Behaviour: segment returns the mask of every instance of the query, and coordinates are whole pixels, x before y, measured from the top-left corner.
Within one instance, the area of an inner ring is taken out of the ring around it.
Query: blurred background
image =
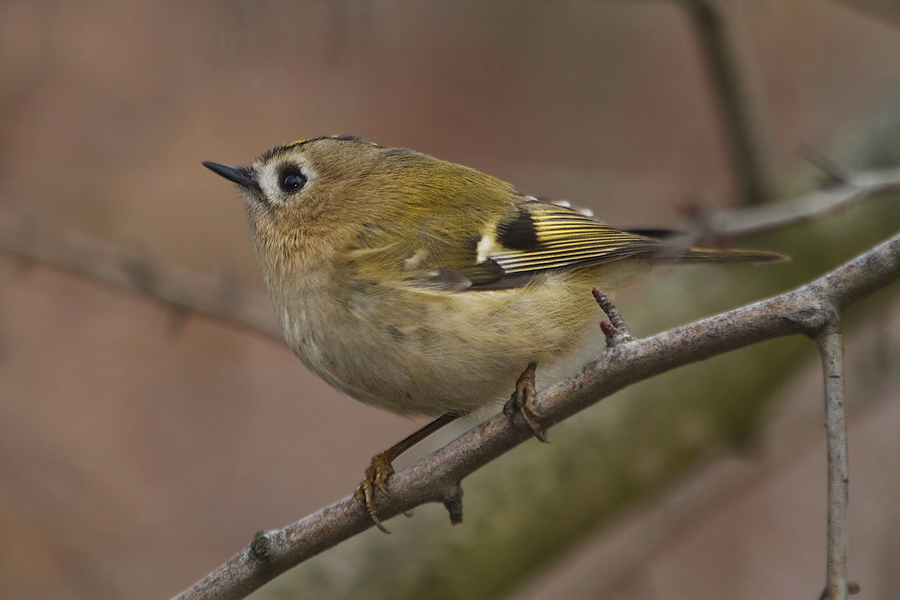
[[[619,227],[687,227],[684,208],[727,209],[746,201],[746,181],[732,159],[731,143],[692,1],[418,2],[305,1],[83,2],[1,0],[0,10],[0,598],[144,598],[173,596],[231,557],[259,530],[283,526],[353,492],[370,457],[424,424],[351,402],[308,373],[277,336],[235,189],[199,165],[204,159],[242,166],[273,145],[326,134],[360,134],[387,146],[407,146],[496,175],[532,195],[567,199]],[[448,598],[816,598],[824,585],[826,478],[820,373],[814,342],[791,338],[721,357],[624,392],[551,431],[552,446],[530,442],[465,481],[465,522],[452,528],[440,507],[421,507],[412,519],[393,519],[391,537],[371,531],[303,565],[259,591],[259,597]],[[776,201],[813,192],[824,175],[806,161],[813,147],[849,173],[900,166],[900,10],[896,1],[724,0],[709,5],[722,21],[755,153],[761,200]],[[895,284],[852,311],[847,333],[851,455],[850,574],[867,598],[900,598],[900,315]],[[618,294],[619,307],[642,336],[799,285],[900,230],[896,196],[740,244],[786,252],[793,262],[763,269],[695,267],[663,272]],[[250,327],[185,307],[196,297],[259,316],[260,327]],[[429,450],[427,444],[399,462],[401,467]],[[170,280],[170,302],[155,299]]]

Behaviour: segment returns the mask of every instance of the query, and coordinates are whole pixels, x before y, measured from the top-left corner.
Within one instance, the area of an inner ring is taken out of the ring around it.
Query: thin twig
[[[713,3],[708,0],[683,0],[697,36],[712,86],[715,91],[727,134],[736,180],[736,188],[741,195],[742,205],[757,205],[763,203],[769,198],[752,122],[744,101],[745,95],[741,87],[736,65],[727,35],[727,30]]]
[[[734,238],[770,232],[808,222],[826,215],[833,215],[850,208],[861,201],[900,190],[900,168],[890,170],[859,173],[847,177],[845,185],[822,190],[788,201],[768,204],[751,208],[724,212],[713,215],[711,219],[710,231],[700,233],[699,239],[693,243],[701,245],[708,235],[715,239],[722,238]]]
[[[844,400],[843,348],[841,330],[841,317],[838,312],[830,320],[828,325],[817,336],[823,367],[825,391],[828,473],[827,565],[826,572],[826,588],[822,597],[827,600],[846,600],[848,595],[847,550],[847,514],[849,470],[847,448],[847,430]]]
[[[623,343],[611,348],[579,373],[537,395],[534,405],[548,426],[554,425],[630,384],[679,367],[772,338],[801,333],[815,337],[848,305],[900,278],[900,234],[858,258],[795,291],[640,340]],[[372,526],[370,517],[351,496],[287,527],[266,533],[266,554],[262,557],[249,546],[194,586],[176,598],[241,598],[284,571]],[[379,512],[385,519],[427,502],[444,502],[448,496],[457,496],[457,484],[468,475],[532,437],[530,433],[514,426],[501,413],[388,480],[390,495],[379,503]]]
[[[609,318],[609,322],[603,321],[599,324],[606,338],[608,347],[612,347],[621,343],[632,339],[626,323],[616,307],[607,295],[597,288],[593,288],[592,294],[600,307]]]
[[[800,149],[800,153],[810,164],[818,169],[826,178],[820,185],[820,189],[827,189],[833,187],[838,187],[849,183],[849,173],[835,161],[813,146],[807,145],[803,145]]]

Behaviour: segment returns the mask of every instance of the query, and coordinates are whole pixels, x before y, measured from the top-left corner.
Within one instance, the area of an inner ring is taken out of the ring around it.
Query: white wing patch
[[[493,236],[487,234],[483,234],[477,246],[477,254],[476,263],[482,263],[492,256],[491,254],[495,247]]]

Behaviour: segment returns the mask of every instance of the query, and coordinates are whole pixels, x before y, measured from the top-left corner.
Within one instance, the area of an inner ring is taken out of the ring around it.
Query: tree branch
[[[886,194],[900,190],[900,168],[891,170],[864,172],[846,176],[842,185],[834,186],[788,201],[729,211],[713,215],[709,233],[700,237],[696,244],[702,244],[707,235],[717,239],[729,239],[774,231],[808,222],[825,215],[833,215],[849,209],[857,203],[881,194]]]
[[[720,111],[723,119],[736,180],[736,188],[740,193],[741,204],[756,205],[764,203],[769,197],[751,119],[744,101],[745,94],[741,88],[737,68],[727,36],[727,30],[713,3],[708,0],[683,0],[682,3],[687,11],[697,36],[708,73],[711,85],[716,93]]]
[[[822,362],[825,388],[826,438],[827,446],[828,480],[827,554],[826,569],[826,588],[822,596],[823,600],[846,600],[848,595],[847,550],[847,513],[849,473],[847,447],[847,429],[844,402],[844,375],[843,346],[841,330],[841,316],[838,312],[830,320],[829,324],[817,336]]]
[[[615,345],[574,376],[543,391],[535,400],[534,407],[548,426],[560,422],[628,385],[687,364],[766,340],[798,333],[817,338],[847,306],[900,278],[900,234],[854,260],[797,290],[646,338]],[[351,496],[282,529],[263,533],[235,557],[176,598],[240,598],[299,563],[374,525],[366,512]],[[379,512],[385,519],[427,502],[442,502],[458,493],[460,480],[530,438],[530,433],[511,426],[501,413],[389,479],[390,498],[379,497]]]

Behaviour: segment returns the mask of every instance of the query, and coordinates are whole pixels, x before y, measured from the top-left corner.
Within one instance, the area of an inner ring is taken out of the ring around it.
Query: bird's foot
[[[365,476],[354,494],[355,499],[367,512],[378,529],[384,533],[390,534],[377,515],[375,500],[375,489],[379,490],[387,496],[391,496],[386,483],[388,477],[394,473],[394,469],[392,465],[392,458],[388,452],[382,452],[373,457],[370,464],[365,471]]]
[[[531,362],[517,381],[515,390],[508,401],[504,406],[503,411],[510,422],[515,425],[514,419],[517,412],[521,415],[535,437],[542,442],[549,443],[545,428],[540,422],[540,418],[533,410],[531,406],[536,395],[535,380],[537,362]]]

